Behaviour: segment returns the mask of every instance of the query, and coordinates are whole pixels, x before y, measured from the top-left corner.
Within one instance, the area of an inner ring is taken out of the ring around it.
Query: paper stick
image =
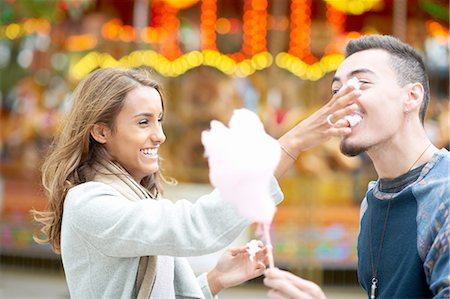
[[[266,242],[266,246],[268,251],[269,264],[269,268],[274,268],[274,267],[273,248],[270,236],[270,232],[269,231],[270,225],[268,224],[263,224],[264,238]]]

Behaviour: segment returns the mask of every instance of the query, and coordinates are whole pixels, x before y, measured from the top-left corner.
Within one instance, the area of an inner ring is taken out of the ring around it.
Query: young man
[[[352,132],[341,140],[341,150],[345,155],[353,156],[366,152],[373,162],[379,179],[369,184],[369,189],[361,205],[360,233],[358,239],[358,279],[370,298],[422,298],[427,297],[450,298],[450,270],[449,251],[450,229],[449,211],[450,199],[450,153],[445,149],[437,149],[427,137],[423,124],[430,97],[428,80],[422,58],[413,48],[390,36],[371,35],[350,41],[346,48],[346,59],[337,70],[332,83],[332,92],[336,93],[354,77],[359,81],[361,93],[355,100],[359,108],[350,116],[357,120],[351,124]],[[315,284],[298,278],[287,272],[275,269],[266,271],[265,284],[270,287],[269,298],[323,298],[324,294]],[[338,120],[333,114],[327,117],[330,127]]]

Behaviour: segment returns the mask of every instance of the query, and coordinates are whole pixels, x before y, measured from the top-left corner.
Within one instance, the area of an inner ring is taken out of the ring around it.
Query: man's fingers
[[[293,289],[298,289],[303,291],[309,294],[313,294],[320,293],[320,288],[314,283],[310,281],[301,278],[287,271],[276,269],[268,269],[265,273],[266,278],[264,280],[265,285],[266,283],[266,279],[269,284],[280,287],[281,286],[287,286],[289,290]]]
[[[273,290],[272,296],[268,294],[269,298],[303,298],[307,299],[312,297],[308,293],[296,287],[290,280],[286,279],[272,279],[266,277],[264,280],[264,284]],[[276,294],[279,297],[275,297]]]
[[[317,299],[321,298],[325,298],[323,292],[319,286],[313,282],[302,278],[292,274],[293,273],[287,272],[288,277],[295,287],[302,291],[305,295],[309,295],[308,296],[304,298],[313,298]]]
[[[267,294],[267,298],[272,299],[291,299],[293,298],[286,297],[286,295],[282,293],[277,290],[271,289]]]

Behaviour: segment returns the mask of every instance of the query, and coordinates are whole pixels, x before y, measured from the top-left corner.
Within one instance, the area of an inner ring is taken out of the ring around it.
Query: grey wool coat
[[[220,197],[218,190],[200,197],[194,204],[187,200],[170,201],[165,199],[152,200],[130,201],[109,185],[98,182],[86,182],[70,189],[65,199],[61,233],[61,256],[71,298],[134,298],[136,278],[140,256],[175,256],[174,279],[175,298],[212,298],[205,274],[196,278],[188,262],[182,257],[197,256],[212,253],[229,245],[250,222],[239,215],[234,206]],[[283,196],[276,180],[272,178],[270,191],[276,203],[281,202]]]

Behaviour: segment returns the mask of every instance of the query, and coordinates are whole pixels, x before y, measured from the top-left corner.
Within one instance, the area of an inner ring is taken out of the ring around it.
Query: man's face
[[[379,49],[372,49],[355,53],[347,58],[339,67],[333,80],[332,87],[333,92],[338,91],[351,77],[356,77],[362,83],[361,88],[361,95],[357,98],[356,103],[359,107],[357,113],[361,115],[362,120],[359,124],[352,128],[352,132],[341,141],[341,150],[345,155],[353,156],[365,151],[369,151],[386,145],[392,140],[401,136],[401,129],[404,119],[403,101],[409,97],[405,87],[399,86],[396,74],[389,63],[389,55],[386,51]]]

